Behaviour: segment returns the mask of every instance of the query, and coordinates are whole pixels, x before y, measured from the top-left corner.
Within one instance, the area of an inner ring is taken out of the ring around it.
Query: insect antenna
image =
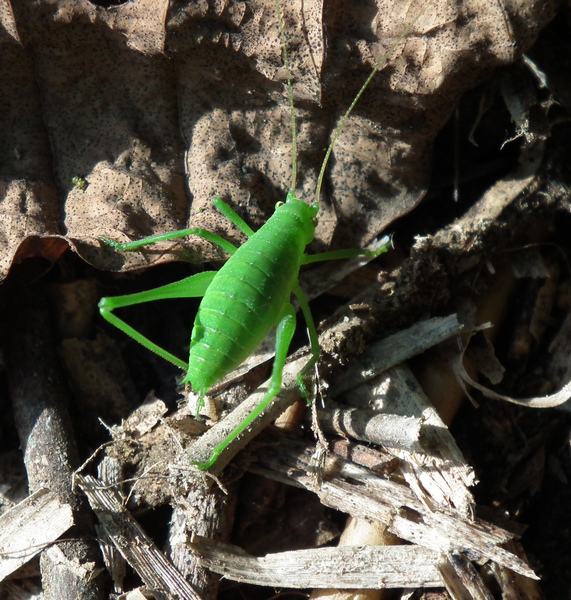
[[[352,111],[371,81],[378,71],[384,67],[392,54],[400,43],[410,32],[416,23],[429,6],[430,2],[426,2],[423,7],[416,16],[405,28],[395,41],[377,63],[358,92],[335,130],[330,144],[326,152],[317,181],[314,206],[319,206],[320,195],[325,173],[334,145],[342,131],[345,124]]]
[[[290,190],[291,194],[295,191],[297,175],[297,136],[295,110],[293,95],[293,90],[291,78],[285,33],[282,18],[279,0],[275,0],[278,22],[279,31],[281,39],[283,59],[286,72],[287,85],[291,119],[292,143],[292,170]]]

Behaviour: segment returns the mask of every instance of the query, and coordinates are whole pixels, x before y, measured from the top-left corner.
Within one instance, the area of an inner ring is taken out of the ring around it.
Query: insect
[[[293,157],[291,187],[285,201],[277,204],[274,213],[256,233],[220,198],[213,199],[213,206],[249,238],[238,248],[223,238],[201,228],[195,228],[166,233],[123,244],[101,237],[102,242],[118,251],[131,251],[155,242],[197,235],[222,248],[230,257],[219,271],[206,271],[152,290],[124,296],[102,298],[99,304],[100,313],[108,321],[148,349],[187,372],[182,383],[189,384],[199,397],[197,413],[204,404],[203,398],[210,388],[242,363],[260,344],[272,328],[276,328],[275,356],[269,387],[263,400],[253,412],[216,447],[206,461],[194,464],[205,471],[215,464],[223,450],[259,416],[281,390],[283,369],[296,325],[296,315],[290,299],[292,294],[297,298],[306,322],[310,340],[311,358],[296,377],[302,394],[308,402],[310,397],[303,379],[317,362],[320,352],[316,328],[306,299],[298,283],[299,267],[311,263],[362,256],[375,257],[389,249],[390,240],[374,251],[355,249],[332,251],[314,255],[305,255],[305,248],[313,239],[316,226],[320,192],[331,151],[347,118],[376,72],[383,67],[396,47],[409,32],[420,15],[409,25],[375,67],[350,106],[333,136],[322,165],[317,184],[314,203],[308,204],[295,196],[297,162],[296,125],[292,88],[285,37],[279,4],[276,0],[276,6],[291,113]],[[183,361],[152,342],[112,312],[116,309],[161,299],[202,297],[192,330],[188,363]]]

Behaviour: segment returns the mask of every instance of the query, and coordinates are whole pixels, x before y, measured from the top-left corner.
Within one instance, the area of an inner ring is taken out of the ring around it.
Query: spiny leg
[[[242,231],[246,236],[250,237],[255,233],[236,212],[227,204],[219,198],[214,198],[212,202],[213,206],[229,221]]]
[[[311,399],[304,382],[304,379],[307,374],[316,364],[320,354],[320,350],[316,328],[307,300],[298,283],[296,284],[292,291],[298,299],[300,306],[305,318],[309,334],[312,357],[309,361],[299,373],[297,377],[297,382],[302,394],[309,404]],[[304,259],[304,264],[340,259],[354,258],[358,256],[363,256],[373,258],[389,250],[392,246],[392,239],[386,235],[386,241],[383,237],[381,246],[375,250],[353,249],[347,249],[327,252],[314,255],[306,255]]]
[[[303,396],[309,405],[311,402],[311,397],[304,383],[304,379],[308,372],[314,367],[318,360],[320,355],[320,349],[316,327],[306,298],[299,284],[295,284],[292,291],[298,300],[306,322],[307,329],[309,334],[312,357],[297,375],[297,383]]]
[[[276,349],[275,356],[269,388],[264,398],[252,412],[221,442],[215,447],[209,459],[203,462],[191,463],[203,470],[207,470],[215,464],[221,454],[228,445],[252,424],[258,417],[263,412],[282,389],[282,375],[290,344],[296,329],[296,319],[295,312],[292,305],[288,303],[285,306],[281,317],[276,328]]]
[[[381,240],[382,244],[377,250],[357,249],[345,249],[332,251],[311,255],[306,255],[304,258],[303,264],[308,264],[333,260],[354,258],[360,256],[374,258],[386,252],[393,247],[392,240],[389,236],[386,236]]]
[[[144,246],[156,243],[162,241],[166,241],[194,235],[201,237],[220,247],[229,254],[232,255],[237,249],[232,243],[219,236],[202,228],[189,228],[155,235],[135,241],[125,243],[121,243],[100,235],[98,239],[118,251],[132,251]],[[231,207],[219,198],[214,198],[212,202],[213,206],[230,222],[238,228],[249,237],[255,232],[235,213]]]
[[[188,364],[157,345],[130,326],[111,312],[117,308],[126,307],[157,300],[180,298],[203,297],[217,271],[207,271],[190,276],[180,281],[165,285],[152,290],[128,295],[102,298],[99,304],[100,314],[109,322],[151,351],[184,370],[188,370]]]
[[[188,370],[188,364],[152,342],[111,312],[115,309],[162,299],[200,297],[204,295],[216,272],[205,272],[194,275],[183,280],[142,293],[100,299],[99,307],[101,315],[109,322],[151,351],[184,370]],[[127,243],[119,243],[104,237],[99,238],[106,244],[119,251],[131,251],[149,244],[193,235],[197,235],[218,246],[231,255],[238,249],[232,244],[219,236],[201,228],[192,228],[157,235]],[[244,232],[247,236],[254,234],[250,227],[225,203],[220,198],[214,198],[213,204],[229,221]]]

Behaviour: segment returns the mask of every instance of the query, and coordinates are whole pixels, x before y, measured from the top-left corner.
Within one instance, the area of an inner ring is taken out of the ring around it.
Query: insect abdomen
[[[300,206],[290,207],[289,202],[278,209],[261,229],[242,245],[217,273],[202,300],[195,321],[190,344],[189,369],[184,381],[190,383],[194,391],[203,394],[218,381],[244,361],[257,347],[277,322],[297,280],[303,253],[308,240],[308,227],[300,227],[300,212],[304,219],[303,225],[307,225],[306,213],[311,208],[296,199]],[[315,228],[311,224],[311,237]]]

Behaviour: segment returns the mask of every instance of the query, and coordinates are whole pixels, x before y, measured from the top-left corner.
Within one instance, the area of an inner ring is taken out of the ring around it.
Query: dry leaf
[[[167,247],[121,256],[100,247],[98,234],[124,241],[184,227],[206,227],[234,238],[226,221],[211,209],[211,198],[220,195],[256,228],[270,216],[275,202],[284,199],[291,177],[291,130],[274,0],[189,2],[141,1],[104,9],[86,1],[57,0],[43,2],[3,4],[0,16],[3,31],[0,76],[4,97],[0,117],[3,136],[1,190],[2,201],[2,274],[6,273],[13,259],[39,254],[55,259],[66,245],[52,243],[55,235],[70,243],[86,261],[106,269],[126,269],[178,258],[197,260],[220,256],[208,243],[193,238],[184,252],[178,243],[171,254]],[[489,76],[495,67],[517,60],[552,16],[558,2],[483,3],[476,0],[434,0],[363,96],[335,148],[326,179],[316,247],[364,245],[419,202],[426,187],[432,142],[463,92]],[[366,9],[347,2],[283,2],[283,12],[298,119],[299,164],[298,195],[312,202],[318,170],[333,129],[371,69],[424,5],[418,0],[393,4],[380,0]]]

